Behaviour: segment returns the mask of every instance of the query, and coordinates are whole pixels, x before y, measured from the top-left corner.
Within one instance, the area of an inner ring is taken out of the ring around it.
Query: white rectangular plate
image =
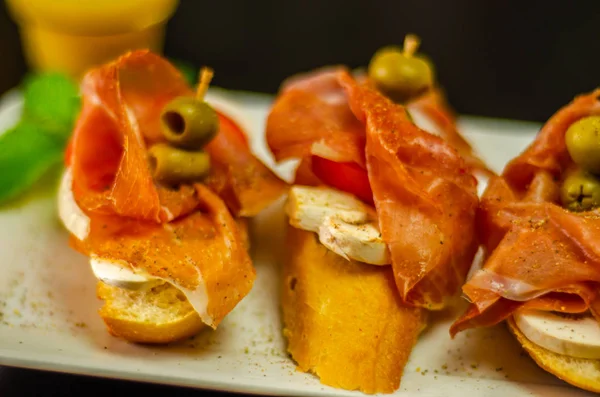
[[[168,347],[145,347],[128,344],[109,335],[97,314],[99,303],[95,295],[95,280],[84,257],[69,248],[66,234],[57,218],[54,197],[48,192],[38,191],[0,210],[0,364],[149,382],[251,393],[282,395],[358,395],[358,392],[345,392],[321,385],[315,377],[296,371],[294,363],[286,354],[281,328],[278,298],[283,219],[279,202],[253,222],[253,256],[258,276],[253,290],[225,320],[217,330],[204,332],[191,341]],[[433,315],[431,327],[426,330],[412,354],[397,394],[401,396],[430,396],[463,397],[469,395],[504,396],[538,396],[586,395],[542,371],[525,354],[503,326],[468,331],[451,340],[448,333],[449,326],[458,313],[455,309]],[[467,137],[495,170],[500,171],[506,161],[519,153],[531,140],[538,128],[537,124],[463,117],[461,123]],[[242,93],[219,93],[241,105],[253,133],[252,146],[269,165],[274,164],[265,152],[261,134],[271,97]],[[8,96],[0,107],[0,128],[4,129],[19,116],[19,96]]]

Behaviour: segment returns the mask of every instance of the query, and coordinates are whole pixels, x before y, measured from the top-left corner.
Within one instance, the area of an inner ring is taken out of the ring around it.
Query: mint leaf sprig
[[[49,169],[62,161],[65,147],[70,136],[81,105],[78,86],[67,76],[57,73],[41,73],[27,76],[22,83],[23,99],[23,111],[20,119],[16,125],[7,131],[0,135],[0,204],[15,198],[26,191],[44,175]]]
[[[184,60],[176,58],[172,58],[168,60],[170,61],[180,72],[190,86],[195,86],[198,82],[199,68],[194,65],[194,64]]]
[[[81,107],[81,102],[78,86],[67,76],[56,72],[27,76],[24,81],[24,92],[23,119],[38,126],[45,132],[52,135],[60,141],[66,142],[71,135],[72,129]]]
[[[66,75],[56,72],[29,74],[22,82],[23,101],[23,110],[20,121],[13,127],[0,135],[0,205],[15,198],[30,188],[52,168],[63,160],[64,151],[81,108],[81,100],[78,84]],[[169,60],[178,68],[188,83],[193,86],[197,83],[198,67],[180,59]]]

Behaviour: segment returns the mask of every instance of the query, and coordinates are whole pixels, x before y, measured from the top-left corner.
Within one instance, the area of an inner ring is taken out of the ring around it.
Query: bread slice
[[[323,384],[349,390],[359,390],[365,393],[391,393],[399,387],[401,376],[411,351],[426,323],[425,312],[421,309],[402,306],[390,266],[375,266],[348,261],[332,252],[319,243],[315,234],[297,229],[289,226],[287,236],[287,256],[283,271],[282,303],[284,324],[283,332],[288,342],[287,349],[302,371],[315,373]]]
[[[109,331],[113,335],[134,343],[151,344],[165,344],[174,342],[194,336],[204,328],[204,324],[183,293],[171,284],[164,282],[158,284],[147,290],[132,291],[112,286],[99,281],[97,285],[97,297],[105,302],[99,312]],[[250,249],[250,241],[248,229],[248,220],[240,217],[237,221],[245,247]]]
[[[600,394],[600,360],[588,359],[572,357],[555,353],[535,344],[525,337],[516,325],[514,320],[511,316],[507,321],[509,329],[525,350],[540,367],[568,383],[580,388]]]
[[[103,300],[104,304],[99,313],[111,334],[131,342],[149,344],[164,344],[184,339],[195,335],[203,328],[204,324],[183,293],[169,283],[164,282],[148,290],[142,291],[133,291],[111,286],[99,281],[97,285],[97,293],[99,298]]]

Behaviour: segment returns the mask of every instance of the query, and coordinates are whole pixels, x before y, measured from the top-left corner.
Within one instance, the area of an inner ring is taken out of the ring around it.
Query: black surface
[[[401,44],[405,33],[412,32],[422,36],[424,50],[434,61],[440,82],[445,88],[451,104],[461,113],[542,121],[577,94],[591,90],[600,85],[600,43],[598,32],[600,25],[600,0],[580,0],[576,2],[537,0],[488,1],[474,0],[381,0],[377,1],[355,0],[256,1],[226,0],[213,1],[181,0],[180,7],[169,25],[166,46],[167,55],[213,66],[216,71],[214,83],[224,87],[275,93],[282,79],[292,74],[328,64],[346,64],[353,67],[366,65],[373,52],[381,46],[394,43]],[[24,71],[16,28],[8,19],[3,8],[0,13],[0,92],[15,85]]]
[[[281,80],[291,74],[328,64],[344,64],[354,67],[366,65],[373,52],[382,45],[401,44],[406,33],[413,32],[422,37],[422,48],[433,60],[441,83],[446,90],[451,104],[461,113],[542,121],[577,94],[600,86],[600,43],[598,32],[600,25],[600,0],[570,2],[558,1],[405,0],[401,1],[328,0],[243,2],[234,0],[222,0],[212,3],[184,0],[170,27],[167,45],[168,53],[195,61],[208,63],[216,67],[215,83],[226,87],[275,92]]]
[[[114,395],[131,396],[140,393],[145,397],[163,397],[167,396],[188,397],[212,396],[221,397],[243,397],[247,395],[205,390],[175,387],[145,383],[112,380],[43,371],[5,367],[0,366],[0,396],[5,397],[44,396],[85,396],[89,395],[106,396]]]

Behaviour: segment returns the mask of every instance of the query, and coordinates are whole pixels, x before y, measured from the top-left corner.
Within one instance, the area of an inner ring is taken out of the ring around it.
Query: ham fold
[[[392,102],[378,91],[366,78],[355,79],[344,67],[328,67],[306,75],[295,76],[284,83],[268,117],[266,129],[268,144],[277,159],[301,158],[296,183],[323,184],[311,172],[311,162],[320,158],[341,163],[351,163],[366,172],[377,212],[382,237],[390,250],[396,284],[404,303],[433,310],[443,308],[449,298],[455,295],[464,281],[476,251],[475,216],[478,203],[474,170],[446,136],[439,137],[418,128],[409,118],[404,107]],[[453,119],[448,115],[444,120],[454,127]],[[438,101],[435,106],[439,112]]]
[[[182,290],[207,326],[216,327],[222,319],[251,289],[255,275],[245,242],[236,222],[237,217],[253,216],[284,193],[286,185],[251,153],[244,134],[234,122],[217,109],[220,125],[217,135],[204,149],[210,154],[211,173],[203,183],[183,184],[176,188],[163,186],[153,181],[146,152],[149,146],[164,140],[160,128],[160,113],[165,104],[177,96],[193,96],[194,92],[177,70],[164,59],[148,51],[142,50],[128,53],[114,61],[89,71],[82,81],[83,106],[66,155],[66,163],[72,173],[72,189],[74,200],[90,221],[90,233],[83,241],[71,236],[72,245],[83,254],[121,263],[135,271],[167,281]]]
[[[579,213],[570,212],[560,207],[559,190],[564,174],[574,165],[566,149],[565,136],[568,126],[583,117],[600,114],[600,89],[584,95],[580,95],[553,115],[542,128],[535,139],[523,153],[508,163],[501,175],[491,179],[481,201],[478,217],[478,228],[486,254],[484,266],[463,287],[464,294],[471,303],[468,309],[451,327],[452,335],[469,328],[497,324],[518,310],[533,309],[571,313],[581,313],[589,310],[596,318],[600,319],[599,281],[600,275],[600,212],[596,210]]]

